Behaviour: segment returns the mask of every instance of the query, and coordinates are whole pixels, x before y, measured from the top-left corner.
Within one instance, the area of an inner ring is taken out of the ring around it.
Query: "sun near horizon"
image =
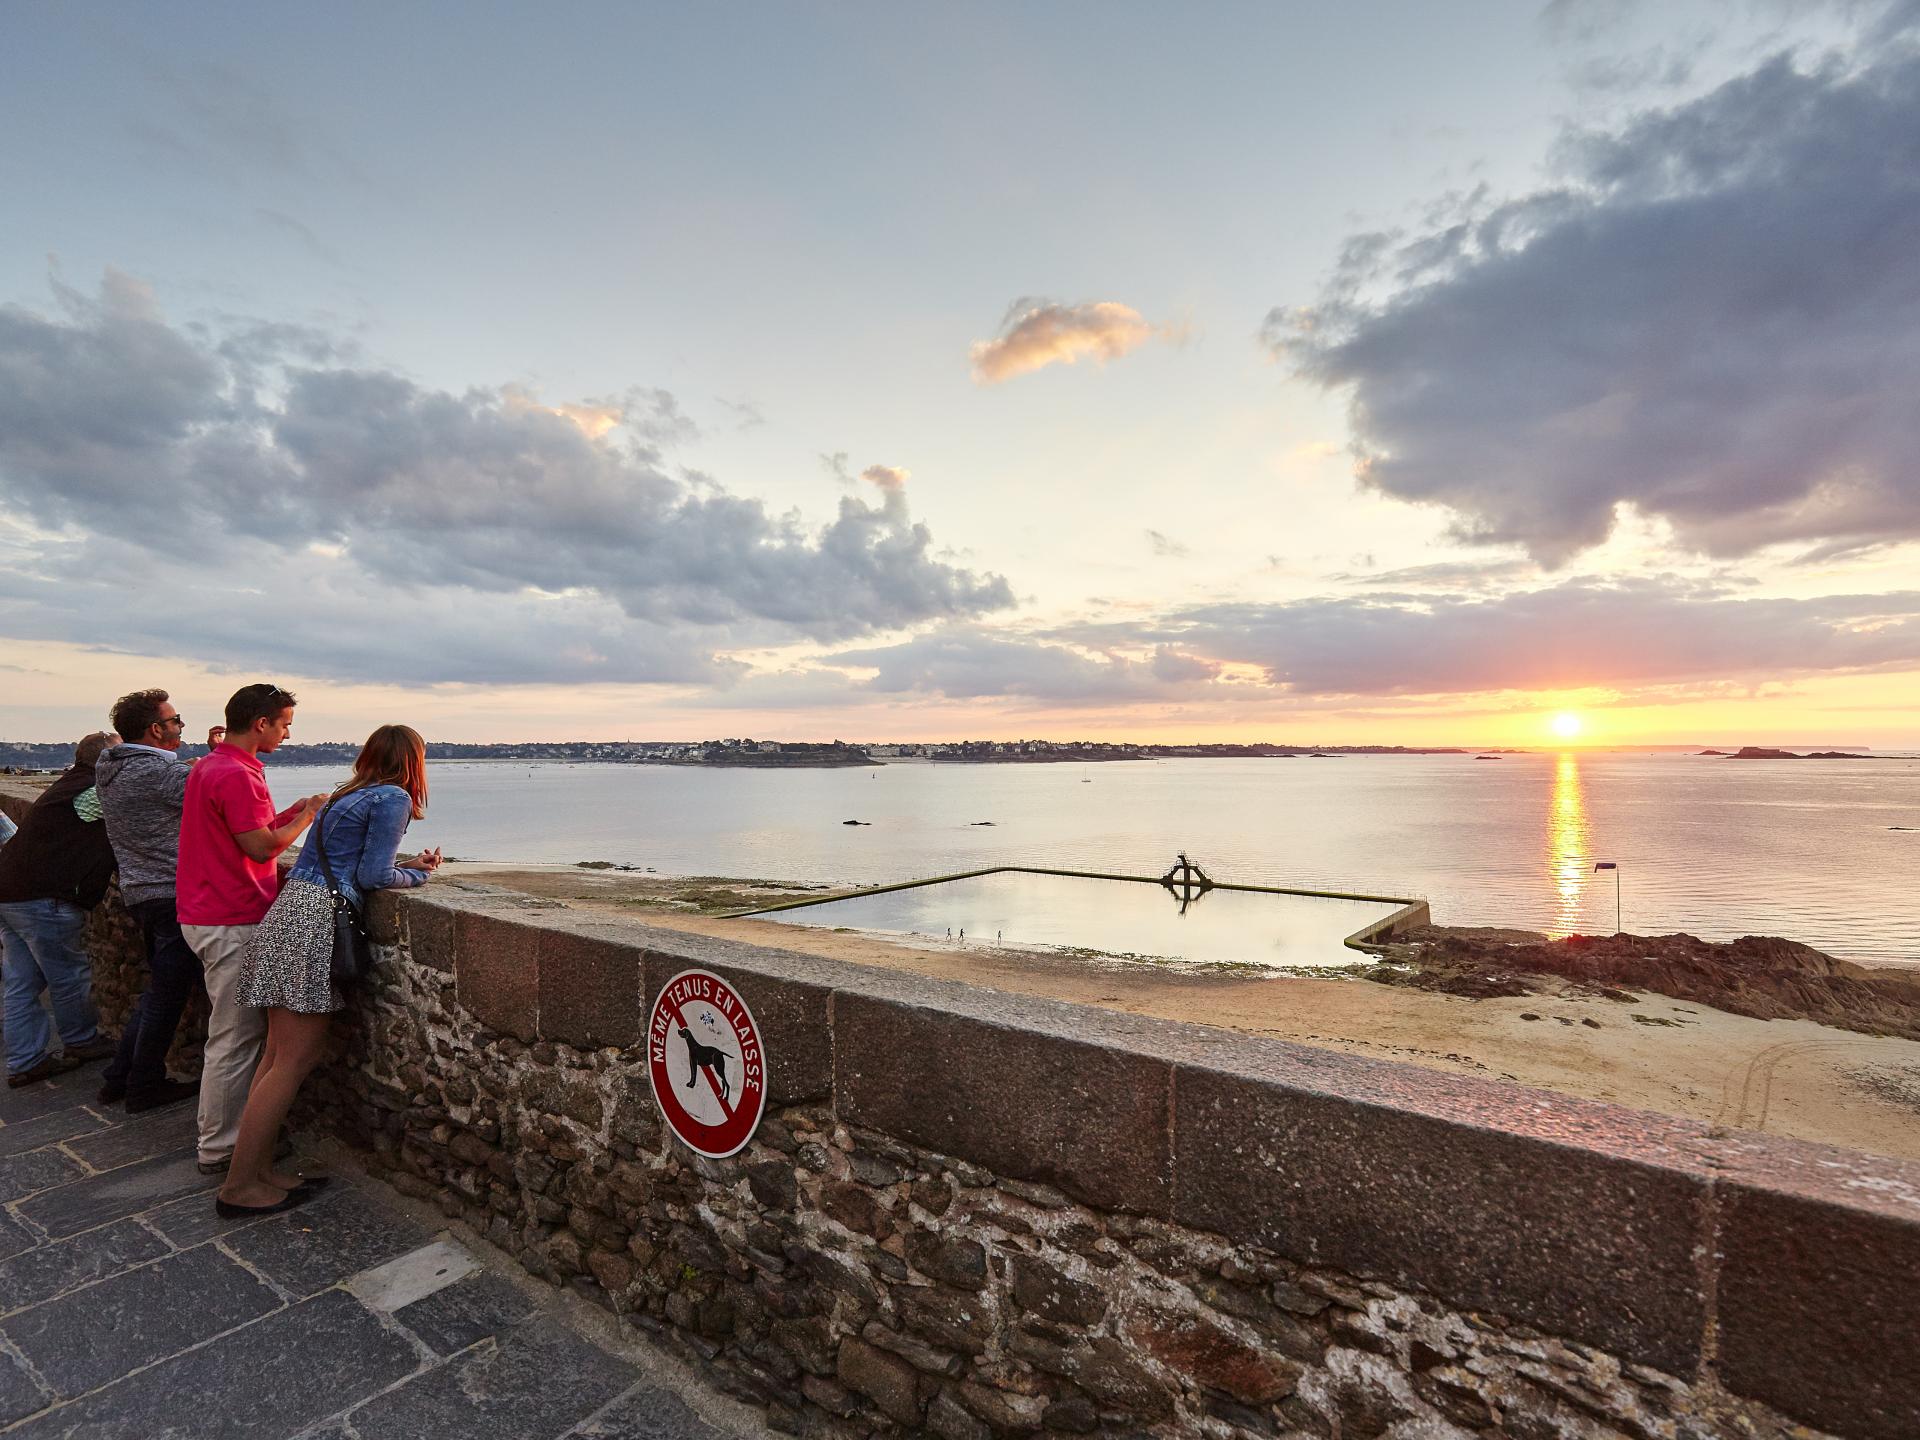
[[[1584,727],[1583,718],[1578,713],[1570,711],[1561,711],[1553,714],[1549,722],[1549,727],[1555,737],[1564,740],[1576,739],[1582,734]]]

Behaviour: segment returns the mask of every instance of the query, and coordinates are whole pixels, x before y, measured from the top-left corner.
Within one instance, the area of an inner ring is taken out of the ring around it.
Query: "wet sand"
[[[965,945],[908,946],[865,935],[704,913],[813,892],[764,882],[678,879],[625,872],[449,862],[442,875],[501,885],[656,925],[1009,991],[1212,1026],[1528,1085],[1692,1118],[1712,1125],[1754,1130],[1920,1159],[1920,1042],[1860,1034],[1799,1019],[1757,1019],[1641,991],[1626,1000],[1603,998],[1575,984],[1541,976],[1536,994],[1475,999],[1347,978],[1178,973],[1164,966]]]

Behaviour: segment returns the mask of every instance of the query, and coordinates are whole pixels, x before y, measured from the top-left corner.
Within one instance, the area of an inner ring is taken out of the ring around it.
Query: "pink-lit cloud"
[[[1105,301],[1071,306],[1024,300],[1015,302],[997,338],[976,343],[971,350],[972,373],[976,384],[991,385],[1056,364],[1075,364],[1088,357],[1104,362],[1125,356],[1154,337],[1172,338],[1174,331],[1152,326],[1135,308],[1117,302]]]

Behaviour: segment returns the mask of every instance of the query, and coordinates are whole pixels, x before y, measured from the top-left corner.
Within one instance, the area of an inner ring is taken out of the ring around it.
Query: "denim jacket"
[[[394,865],[402,838],[411,821],[412,801],[404,790],[394,785],[377,785],[336,798],[324,807],[311,827],[290,876],[325,885],[326,877],[319,859],[322,842],[337,885],[348,900],[358,904],[369,891],[423,886],[428,877],[426,871]]]

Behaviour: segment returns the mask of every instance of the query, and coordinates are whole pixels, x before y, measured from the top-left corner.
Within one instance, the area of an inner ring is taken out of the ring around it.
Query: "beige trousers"
[[[182,925],[183,936],[202,963],[210,1008],[198,1105],[199,1161],[213,1164],[230,1158],[255,1069],[262,1053],[267,1025],[266,1010],[239,1005],[236,998],[246,942],[256,927],[252,925],[208,926]]]

